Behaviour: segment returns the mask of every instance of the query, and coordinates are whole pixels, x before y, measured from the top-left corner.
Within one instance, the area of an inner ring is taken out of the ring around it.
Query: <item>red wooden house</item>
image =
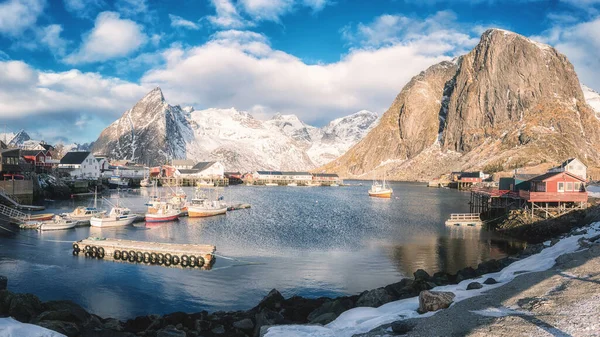
[[[52,154],[45,150],[22,150],[21,155],[25,162],[29,164],[33,167],[36,172],[46,171],[52,167],[52,163],[48,162],[47,161],[52,159],[51,155]]]
[[[553,216],[550,211],[556,212],[559,215],[574,209],[584,209],[588,200],[588,195],[585,186],[585,179],[569,172],[549,172],[531,179],[529,189],[519,191],[519,196],[526,202],[531,205],[532,214],[537,210],[543,212],[545,216]]]

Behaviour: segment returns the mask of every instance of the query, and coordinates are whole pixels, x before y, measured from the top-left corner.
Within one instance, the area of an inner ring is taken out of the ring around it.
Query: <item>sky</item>
[[[507,29],[555,47],[573,63],[581,82],[599,92],[600,85],[600,0],[372,0],[368,1],[346,0],[0,0],[0,128],[15,132],[24,128],[33,138],[52,142],[89,142],[95,140],[101,131],[156,86],[160,86],[167,101],[173,105],[192,106],[196,109],[233,107],[251,112],[258,119],[268,119],[276,113],[295,114],[306,123],[320,127],[333,119],[364,109],[383,114],[409,79],[431,65],[466,53],[478,43],[481,33],[490,28]]]

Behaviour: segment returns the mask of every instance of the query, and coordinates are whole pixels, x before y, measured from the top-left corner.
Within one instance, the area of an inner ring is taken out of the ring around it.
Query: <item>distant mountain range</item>
[[[193,107],[172,106],[167,103],[160,88],[155,88],[102,132],[92,147],[92,152],[104,154],[113,159],[127,159],[152,165],[165,163],[173,159],[193,159],[197,161],[219,160],[224,163],[227,170],[239,171],[264,170],[309,170],[324,164],[338,157],[359,141],[377,124],[377,114],[364,110],[345,117],[333,120],[323,128],[317,128],[306,124],[294,115],[277,115],[270,120],[264,121],[256,119],[247,112],[234,109],[209,109],[196,111]]]
[[[490,172],[509,171],[515,168],[534,166],[546,163],[559,163],[570,157],[578,157],[592,169],[600,166],[600,96],[592,90],[580,84],[573,66],[566,57],[547,45],[538,43],[516,33],[498,29],[492,29],[483,33],[477,46],[469,53],[450,62],[446,61],[432,66],[414,77],[401,91],[376,127],[345,154],[319,170],[338,173],[345,177],[368,178],[386,176],[391,179],[406,180],[427,180],[452,171],[481,169]]]

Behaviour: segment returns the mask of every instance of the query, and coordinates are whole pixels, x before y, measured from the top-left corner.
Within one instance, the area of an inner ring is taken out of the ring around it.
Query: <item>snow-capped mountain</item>
[[[8,145],[13,146],[23,146],[27,141],[31,141],[31,137],[23,130],[21,130],[16,133],[6,132],[8,133],[0,133],[0,140]]]
[[[166,103],[160,88],[156,88],[122,116],[103,131],[93,147],[93,152],[107,155],[112,159],[128,159],[153,165],[164,163],[172,159],[192,159],[197,161],[218,160],[224,163],[226,170],[239,171],[248,171],[260,169],[271,170],[308,170],[326,163],[342,154],[363,137],[376,124],[377,116],[374,112],[363,111],[333,121],[322,129],[305,124],[294,115],[278,115],[267,121],[261,121],[244,111],[239,111],[234,108],[196,110],[192,107],[172,106]]]
[[[600,119],[600,94],[592,89],[584,85],[582,85],[582,89],[583,91],[584,97],[588,105],[590,105],[595,112],[596,117]]]

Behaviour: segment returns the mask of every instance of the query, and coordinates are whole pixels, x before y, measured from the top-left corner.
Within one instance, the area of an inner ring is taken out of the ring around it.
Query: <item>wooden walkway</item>
[[[444,223],[448,226],[461,226],[478,227],[482,227],[483,223],[480,218],[480,213],[455,213],[450,215],[450,219]]]
[[[90,237],[73,243],[73,254],[77,256],[80,252],[86,257],[119,261],[126,261],[134,263],[139,263],[154,264],[164,266],[175,266],[206,269],[210,269],[215,261],[214,254],[216,247],[212,245],[190,244],[182,244],[138,241],[128,240],[94,238]]]

